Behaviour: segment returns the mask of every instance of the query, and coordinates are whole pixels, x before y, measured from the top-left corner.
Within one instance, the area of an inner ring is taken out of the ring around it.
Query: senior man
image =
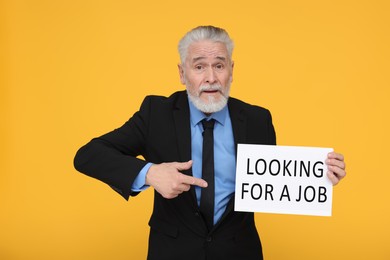
[[[188,32],[179,42],[179,50],[181,63],[178,67],[181,83],[186,86],[186,91],[179,91],[168,97],[156,96],[147,96],[138,111],[120,128],[92,140],[77,152],[74,163],[77,170],[102,181],[109,185],[126,199],[152,186],[155,191],[153,212],[149,222],[150,228],[148,259],[168,260],[233,259],[258,260],[263,258],[261,243],[255,225],[253,213],[233,211],[235,181],[236,151],[237,143],[276,145],[276,138],[270,112],[264,108],[248,104],[229,96],[230,86],[232,82],[234,63],[232,59],[233,43],[227,32],[223,29],[212,26],[200,26]],[[329,153],[327,162],[329,178],[335,186],[346,174],[343,155],[336,153]],[[142,155],[144,160],[136,157]]]

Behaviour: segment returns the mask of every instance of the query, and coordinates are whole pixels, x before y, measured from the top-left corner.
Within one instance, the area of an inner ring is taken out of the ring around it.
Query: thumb
[[[192,160],[190,160],[186,162],[180,162],[176,164],[176,166],[177,170],[181,171],[182,170],[187,170],[191,168],[192,166]]]

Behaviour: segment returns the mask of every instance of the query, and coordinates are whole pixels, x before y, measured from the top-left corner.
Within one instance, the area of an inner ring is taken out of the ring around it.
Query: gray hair
[[[206,40],[210,40],[214,42],[220,42],[226,45],[230,60],[232,59],[232,55],[234,44],[232,40],[224,29],[212,26],[208,26],[199,26],[186,33],[183,38],[179,41],[178,48],[179,53],[182,65],[185,63],[186,57],[188,53],[188,49],[191,44],[198,41]]]

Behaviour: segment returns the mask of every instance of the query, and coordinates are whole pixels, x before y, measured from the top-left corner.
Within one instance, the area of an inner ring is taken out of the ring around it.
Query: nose
[[[217,80],[216,73],[213,69],[214,68],[210,67],[206,70],[205,81],[205,82],[209,84],[212,84],[216,83]]]

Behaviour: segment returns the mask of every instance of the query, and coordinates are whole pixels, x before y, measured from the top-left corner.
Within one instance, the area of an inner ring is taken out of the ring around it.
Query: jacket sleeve
[[[131,191],[131,186],[134,180],[143,167],[148,163],[136,157],[145,154],[148,130],[148,120],[150,112],[151,102],[151,97],[146,97],[143,102],[139,111],[134,114],[123,126],[99,137],[93,139],[78,150],[74,159],[74,167],[82,173],[102,181],[110,186],[127,200],[130,195],[134,196],[138,194]]]

